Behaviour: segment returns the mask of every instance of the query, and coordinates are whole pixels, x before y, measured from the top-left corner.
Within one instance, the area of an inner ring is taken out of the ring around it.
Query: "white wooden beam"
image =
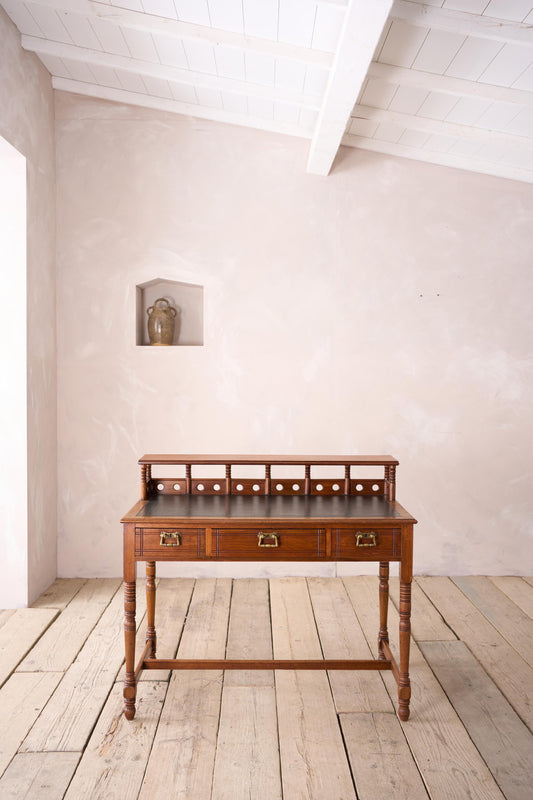
[[[180,21],[173,19],[110,5],[92,0],[26,0],[26,6],[42,6],[54,10],[60,15],[68,13],[80,14],[88,18],[97,17],[120,27],[129,28],[185,40],[200,40],[208,42],[215,46],[220,45],[233,48],[253,51],[276,58],[288,59],[329,69],[334,58],[331,53],[259,38]]]
[[[79,61],[89,65],[93,64],[158,78],[172,82],[265,99],[274,102],[284,102],[317,110],[320,106],[320,97],[303,95],[278,88],[207,74],[118,55],[76,46],[23,35],[21,39],[22,47],[26,50],[39,54]]]
[[[329,173],[342,138],[351,112],[362,87],[369,65],[392,6],[392,0],[351,0],[346,11],[344,24],[311,145],[307,167],[307,172],[325,175]]]
[[[229,112],[222,109],[206,107],[148,95],[64,78],[52,77],[52,87],[57,90],[104,100],[174,113],[190,117],[199,118],[278,133],[309,139],[311,134],[303,128],[293,124]]]
[[[431,91],[457,96],[485,98],[497,102],[515,103],[524,106],[533,107],[533,92],[512,88],[504,87],[463,79],[429,73],[413,69],[372,62],[368,70],[368,77],[378,78],[392,84],[422,88]]]
[[[533,139],[517,135],[489,130],[482,128],[444,121],[361,105],[356,105],[353,111],[352,119],[361,119],[370,120],[379,123],[394,124],[409,130],[414,130],[433,135],[442,135],[477,142],[481,146],[487,144],[501,145],[511,149],[519,149],[533,153]]]
[[[533,46],[533,37],[531,31],[531,25],[524,24],[461,11],[457,11],[405,0],[395,0],[391,13],[392,18],[404,21],[413,25],[444,30],[466,36],[480,37],[515,44]]]
[[[342,144],[347,146],[399,157],[451,167],[473,172],[511,179],[529,183],[533,183],[533,170],[497,163],[480,160],[470,157],[438,152],[427,149],[419,149],[396,143],[385,142],[354,135],[347,134],[343,138]]]
[[[333,6],[342,8],[346,8],[347,4],[348,4],[348,0],[315,0],[317,5]]]

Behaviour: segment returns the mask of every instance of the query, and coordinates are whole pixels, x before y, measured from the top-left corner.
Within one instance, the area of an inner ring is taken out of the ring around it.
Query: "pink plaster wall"
[[[138,458],[143,452],[304,452],[391,453],[399,458],[399,499],[419,520],[415,558],[418,573],[533,573],[531,466],[531,323],[533,219],[533,186],[347,148],[330,178],[305,174],[307,141],[57,93],[56,97],[58,245],[59,570],[61,575],[115,575],[121,572],[120,516],[137,500]],[[159,277],[205,285],[205,343],[203,347],[146,348],[135,346],[135,285]],[[234,574],[258,574],[258,567],[230,566]]]
[[[55,289],[55,176],[54,103],[50,75],[38,59],[21,49],[19,32],[0,7],[0,135],[27,158],[27,216],[28,416],[28,602],[32,602],[56,578],[57,540],[57,471]],[[9,303],[7,296],[2,302]]]

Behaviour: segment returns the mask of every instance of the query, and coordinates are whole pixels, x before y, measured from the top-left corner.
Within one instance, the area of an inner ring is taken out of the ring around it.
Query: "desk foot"
[[[400,720],[404,722],[408,720],[410,715],[410,707],[411,689],[408,676],[403,678],[400,675],[400,683],[398,689],[398,716]]]
[[[387,656],[385,654],[384,649],[384,645],[389,645],[389,641],[388,637],[378,637],[378,660],[387,660]]]
[[[124,704],[124,713],[127,720],[132,720],[134,717],[136,709],[136,690],[135,681],[133,677],[133,683],[126,677],[123,690]]]
[[[408,720],[410,714],[409,701],[400,701],[399,705],[398,714],[399,719],[404,722]]]

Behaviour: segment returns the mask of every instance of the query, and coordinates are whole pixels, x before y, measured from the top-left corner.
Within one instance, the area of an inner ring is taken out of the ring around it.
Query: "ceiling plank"
[[[83,14],[89,18],[95,17],[121,27],[141,30],[150,33],[160,34],[178,39],[201,40],[217,45],[258,52],[276,58],[288,59],[329,69],[333,60],[333,55],[326,52],[245,35],[141,12],[90,0],[26,0],[26,6],[42,6],[56,11],[60,15],[67,13]]]
[[[474,158],[428,150],[430,149],[415,148],[405,145],[377,140],[355,135],[347,134],[343,137],[342,144],[346,146],[419,161],[432,163],[438,165],[451,167],[469,171],[531,183],[533,183],[533,170],[500,163],[491,162]]]
[[[307,172],[322,175],[328,175],[346,128],[347,123],[362,86],[375,49],[387,20],[392,4],[392,0],[373,0],[372,4],[360,0],[351,0],[346,11],[344,24],[322,105],[311,144],[307,167]]]
[[[180,68],[128,57],[51,41],[39,38],[21,35],[21,44],[24,49],[41,55],[46,55],[78,61],[91,65],[97,65],[162,79],[177,83],[266,99],[275,102],[284,102],[317,110],[320,106],[320,99],[316,96],[304,95],[277,87],[272,87]]]
[[[409,0],[395,0],[391,13],[391,17],[418,26],[440,29],[466,36],[472,36],[491,39],[508,43],[533,46],[533,38],[531,34],[531,26],[491,17],[427,5]]]
[[[191,117],[226,123],[304,138],[310,138],[310,132],[304,128],[293,124],[280,121],[229,112],[219,108],[211,108],[124,90],[111,88],[64,78],[52,77],[52,85],[54,89],[103,100],[165,111]]]
[[[415,130],[434,135],[443,135],[478,142],[480,146],[486,144],[498,144],[514,149],[518,148],[533,153],[533,139],[527,137],[471,126],[398,112],[361,105],[356,105],[353,111],[352,117],[358,119],[365,119],[380,123],[389,123],[398,125],[408,130]]]
[[[392,84],[421,88],[430,91],[457,96],[486,98],[495,102],[508,102],[530,107],[533,106],[533,92],[512,88],[498,86],[459,78],[455,78],[377,62],[371,62],[368,71],[368,76],[381,79]]]

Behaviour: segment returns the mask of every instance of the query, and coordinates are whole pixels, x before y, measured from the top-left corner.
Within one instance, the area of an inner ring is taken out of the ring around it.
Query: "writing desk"
[[[410,714],[409,649],[414,518],[395,500],[397,460],[390,456],[308,456],[146,455],[141,458],[141,500],[122,518],[124,545],[125,658],[124,712],[127,719],[134,718],[137,680],[143,669],[362,669],[392,670],[398,686],[398,716],[406,721]],[[156,602],[156,561],[306,561],[370,561],[379,563],[379,605],[378,658],[305,660],[168,659],[156,658],[155,606]],[[136,666],[135,657],[136,562],[146,561],[147,628],[146,645]],[[400,564],[399,639],[399,662],[394,657],[389,646],[387,624],[390,561]],[[152,476],[152,466],[179,467],[184,475],[174,478]],[[352,467],[378,468],[384,477],[360,478],[352,476]],[[224,473],[218,477],[193,477],[193,468],[209,466]],[[261,477],[250,477],[250,472],[260,470]],[[330,478],[332,468],[341,474]]]

